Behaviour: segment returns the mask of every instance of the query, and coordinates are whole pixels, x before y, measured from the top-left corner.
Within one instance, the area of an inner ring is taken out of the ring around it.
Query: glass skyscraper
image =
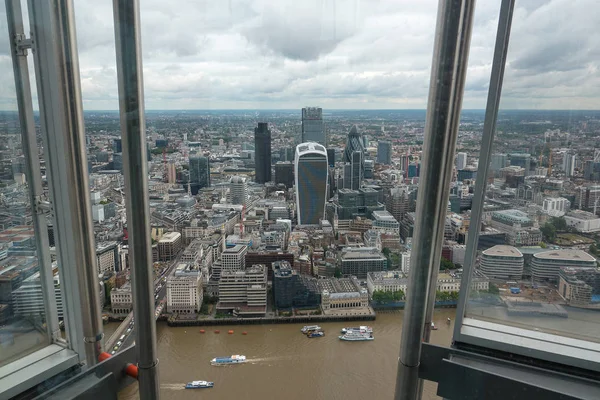
[[[202,188],[210,186],[210,160],[206,157],[190,157],[189,160],[190,187],[193,194],[197,194],[198,190]]]
[[[322,109],[317,107],[307,107],[302,109],[302,134],[301,139],[303,143],[310,142],[315,142],[325,146],[326,144],[326,137],[322,114]]]
[[[325,147],[319,144],[311,142],[298,145],[296,149],[295,164],[296,196],[297,217],[299,225],[317,225],[324,218],[325,204],[327,197],[327,178],[328,174],[327,155]]]
[[[263,184],[272,180],[271,173],[271,132],[268,128],[268,123],[263,122],[259,122],[257,127],[255,129],[255,181]]]

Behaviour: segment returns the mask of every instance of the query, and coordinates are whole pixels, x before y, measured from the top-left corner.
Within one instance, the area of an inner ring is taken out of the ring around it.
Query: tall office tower
[[[467,165],[467,154],[463,152],[459,152],[456,156],[456,166],[457,170],[464,170]]]
[[[327,155],[328,163],[329,167],[334,168],[335,166],[335,149],[333,148],[327,148]]]
[[[281,161],[275,164],[275,184],[284,184],[288,188],[293,187],[294,182],[294,178],[293,174],[294,170],[294,164],[287,161],[282,163]]]
[[[574,170],[576,162],[576,156],[572,154],[569,153],[565,153],[563,160],[563,170],[564,170],[567,177],[570,177],[574,175]]]
[[[490,166],[490,170],[493,171],[498,171],[501,169],[506,167],[508,162],[508,158],[506,154],[492,154],[491,159]]]
[[[194,195],[198,193],[199,189],[211,186],[210,171],[210,160],[206,157],[195,156],[189,158],[189,165],[190,187],[192,194]]]
[[[327,197],[327,186],[328,174],[327,155],[325,147],[317,143],[312,142],[299,144],[296,149],[295,166],[295,175],[296,197],[297,216],[299,225],[318,225],[323,218],[324,220],[325,205]]]
[[[374,173],[374,161],[372,160],[365,160],[364,163],[364,169],[363,178],[366,179],[373,179]]]
[[[255,181],[262,184],[271,181],[271,132],[268,128],[268,123],[263,122],[259,122],[257,127],[255,129]]]
[[[230,203],[235,204],[246,205],[247,199],[248,198],[247,191],[247,183],[245,177],[237,176],[233,176],[230,180]]]
[[[122,139],[113,139],[113,153],[122,153]]]
[[[175,163],[171,161],[167,165],[166,178],[167,183],[172,184],[176,183],[176,167]]]
[[[349,132],[346,145],[343,156],[343,163],[352,163],[352,156],[353,152],[358,151],[364,154],[365,150],[363,139],[362,136],[358,131],[356,125],[353,125]]]
[[[378,144],[377,158],[377,162],[381,164],[387,164],[387,165],[391,164],[392,150],[392,146],[391,142],[387,141],[379,141]]]
[[[315,142],[325,146],[326,144],[326,137],[322,113],[322,109],[317,107],[307,107],[302,109],[302,126],[301,139],[302,143],[311,142]]]
[[[356,151],[352,153],[351,162],[344,164],[343,177],[343,188],[348,189],[356,190],[360,189],[362,181],[364,177],[364,172],[362,166],[364,165],[363,158],[363,153],[360,151]]]
[[[531,166],[531,156],[527,153],[512,153],[514,154],[510,154],[510,165],[513,166],[517,166],[521,167],[525,169],[525,175],[529,175],[530,174]]]

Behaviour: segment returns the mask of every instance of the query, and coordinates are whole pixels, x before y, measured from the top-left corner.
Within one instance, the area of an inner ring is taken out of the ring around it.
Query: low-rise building
[[[361,287],[359,282],[355,276],[350,278],[339,278],[322,279],[318,280],[318,285],[321,290],[322,306],[323,312],[327,314],[345,309],[364,309],[369,307],[369,297],[367,289]]]
[[[559,293],[570,305],[577,306],[588,306],[592,301],[592,296],[600,293],[600,269],[596,268],[578,268],[564,267],[559,269],[559,285],[558,289]]]
[[[572,210],[564,216],[567,226],[571,227],[580,232],[585,233],[597,232],[600,231],[600,218],[593,213],[581,210]]]
[[[380,271],[378,272],[369,272],[367,275],[367,287],[370,295],[372,296],[374,291],[395,292],[401,290],[406,293],[408,283],[408,279],[402,271]]]

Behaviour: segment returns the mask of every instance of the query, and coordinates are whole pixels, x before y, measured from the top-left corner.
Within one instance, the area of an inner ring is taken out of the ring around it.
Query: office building
[[[286,161],[287,162],[278,162],[275,166],[275,184],[282,184],[289,188],[293,187],[294,183],[294,164],[290,162]]]
[[[377,158],[377,162],[381,164],[385,164],[387,165],[391,164],[392,150],[392,146],[391,142],[387,141],[379,141],[378,143]]]
[[[361,172],[360,177],[364,172],[364,159],[365,149],[363,136],[358,132],[356,125],[353,125],[348,134],[346,145],[343,155],[343,162],[347,164],[351,164],[354,162],[360,162],[360,168]],[[354,157],[354,153],[360,151],[361,155],[360,159]]]
[[[565,198],[561,197],[549,197],[544,199],[542,206],[543,210],[549,215],[553,217],[560,217],[570,210],[570,201]]]
[[[275,307],[278,309],[283,309],[295,307],[310,308],[316,308],[320,306],[321,302],[321,295],[315,278],[300,274],[292,268],[289,262],[285,261],[273,262],[273,292]]]
[[[400,228],[399,223],[388,211],[384,210],[376,210],[372,212],[373,224],[372,223],[373,229],[386,233],[389,233],[399,235]]]
[[[560,268],[569,267],[576,269],[587,267],[597,267],[596,263],[596,259],[584,251],[575,249],[558,249],[549,251],[539,252],[532,255],[531,266],[532,277],[534,281],[548,281],[558,283]]]
[[[565,215],[564,218],[568,226],[580,232],[585,233],[600,232],[600,218],[593,213],[581,210],[572,210]]]
[[[171,260],[175,258],[179,252],[182,246],[182,238],[181,233],[177,232],[168,232],[163,235],[158,242],[158,247],[159,257],[160,261],[167,261]]]
[[[128,282],[119,288],[113,288],[110,293],[111,305],[111,311],[114,317],[124,317],[131,313],[133,309],[133,298],[131,284]]]
[[[507,243],[513,246],[530,246],[537,245],[541,242],[542,238],[540,230],[534,226],[533,221],[523,212],[518,210],[510,209],[511,210],[493,211],[491,218],[491,226],[501,232],[506,234],[506,239]]]
[[[211,186],[210,167],[210,161],[208,157],[193,156],[189,158],[189,170],[190,188],[193,195],[197,194],[199,189]]]
[[[245,268],[246,259],[246,255],[248,251],[248,246],[238,244],[230,248],[225,249],[221,254],[222,270],[225,271],[230,271],[241,270]]]
[[[325,205],[327,198],[327,187],[328,175],[327,156],[325,148],[321,145],[316,143],[304,143],[297,146],[296,150],[295,165],[295,175],[296,197],[297,217],[299,225],[318,225],[321,220],[324,219]]]
[[[42,289],[42,285],[39,272],[36,273],[24,280],[16,290],[12,291],[12,312],[15,316],[24,317],[38,317],[45,314],[44,297]],[[57,314],[61,319],[63,316],[63,305],[61,291],[60,280],[58,274],[53,275],[54,294],[54,298],[56,302]]]
[[[592,160],[587,160],[584,164],[584,179],[591,181],[600,181],[600,162]]]
[[[265,266],[258,264],[244,270],[222,270],[219,282],[219,301],[216,307],[218,312],[230,312],[237,316],[244,317],[253,317],[264,316],[266,312],[267,302],[267,270]]]
[[[456,166],[457,170],[462,170],[466,168],[467,164],[467,153],[462,152],[458,152],[456,156]]]
[[[360,189],[363,178],[364,169],[363,156],[363,151],[354,151],[351,156],[351,162],[344,165],[344,177],[343,181],[345,189],[349,189],[356,190]]]
[[[565,153],[563,157],[563,169],[567,177],[571,177],[574,175],[574,171],[576,163],[576,155],[568,153]]]
[[[113,159],[112,164],[113,164],[112,168],[113,170],[122,171],[123,169],[123,158],[122,153],[113,153]]]
[[[559,277],[558,292],[570,305],[577,306],[586,306],[590,305],[596,296],[600,295],[600,268],[578,268],[564,267],[559,269]]]
[[[372,218],[373,212],[376,211],[381,211],[386,208],[383,204],[378,202],[378,192],[371,188],[364,188],[359,190],[345,189],[338,190],[338,200],[330,204],[337,214],[338,218],[341,220],[352,220],[357,217]]]
[[[364,171],[363,178],[366,179],[373,179],[374,175],[374,164],[375,164],[373,160],[366,159],[364,162]],[[362,186],[362,181],[361,184]]]
[[[248,193],[246,177],[238,176],[233,176],[230,180],[230,190],[229,195],[230,197],[229,202],[232,204],[242,205],[246,206],[248,198]]]
[[[325,314],[333,314],[341,309],[348,309],[367,308],[369,299],[368,290],[362,287],[355,276],[350,278],[334,278],[320,279],[317,281],[321,292],[322,303],[321,304],[322,309]]]
[[[108,242],[101,242],[96,245],[96,253],[98,272],[99,274],[103,274],[107,272],[119,272],[121,269],[120,261],[121,257],[121,246],[118,242],[114,241]]]
[[[122,139],[118,138],[116,138],[111,141],[113,141],[112,146],[113,153],[122,153]]]
[[[531,158],[529,154],[523,153],[512,153],[514,154],[510,154],[510,166],[517,166],[523,168],[525,171],[525,175],[529,175],[529,171],[531,170]]]
[[[335,167],[336,155],[335,157],[336,152],[334,148],[327,148],[326,152],[327,152],[328,167],[333,168]]]
[[[502,245],[497,245],[486,250],[482,254],[480,264],[480,271],[485,275],[492,278],[511,280],[520,280],[523,274],[524,258],[522,253],[516,248],[512,246]]]
[[[393,292],[402,291],[406,294],[408,283],[408,279],[404,273],[400,271],[378,271],[376,272],[369,272],[367,275],[367,288],[371,297],[374,291]]]
[[[271,132],[268,128],[268,123],[264,122],[259,122],[257,127],[255,129],[255,182],[263,184],[271,181]]]
[[[191,314],[199,312],[201,308],[203,298],[202,273],[192,264],[182,263],[178,265],[174,275],[169,277],[166,284],[167,308],[167,312],[179,314]]]
[[[307,107],[302,109],[302,115],[301,138],[302,143],[313,142],[326,146],[327,141],[323,119],[322,109],[318,107]]]
[[[368,272],[382,271],[387,269],[387,259],[377,249],[364,247],[362,248],[353,248],[349,247],[344,249],[340,252],[339,261],[340,268],[343,275],[352,275],[365,280]]]
[[[494,172],[500,171],[503,167],[504,169],[508,164],[508,157],[506,154],[502,154],[496,153],[498,154],[492,154],[490,164],[490,170]]]

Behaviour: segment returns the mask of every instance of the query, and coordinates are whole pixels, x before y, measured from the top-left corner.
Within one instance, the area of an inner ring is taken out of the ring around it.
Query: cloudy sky
[[[437,5],[433,0],[178,0],[141,0],[141,13],[146,109],[294,109],[309,105],[340,109],[392,109],[425,108],[428,91]],[[517,0],[503,94],[502,108],[539,109],[598,109],[600,102],[600,17],[597,0]],[[75,0],[75,6],[84,106],[86,110],[118,109],[117,96],[112,0]],[[484,108],[499,10],[499,0],[479,0],[477,4],[464,102],[464,108]],[[0,10],[0,109],[15,109],[15,95],[3,5]]]

